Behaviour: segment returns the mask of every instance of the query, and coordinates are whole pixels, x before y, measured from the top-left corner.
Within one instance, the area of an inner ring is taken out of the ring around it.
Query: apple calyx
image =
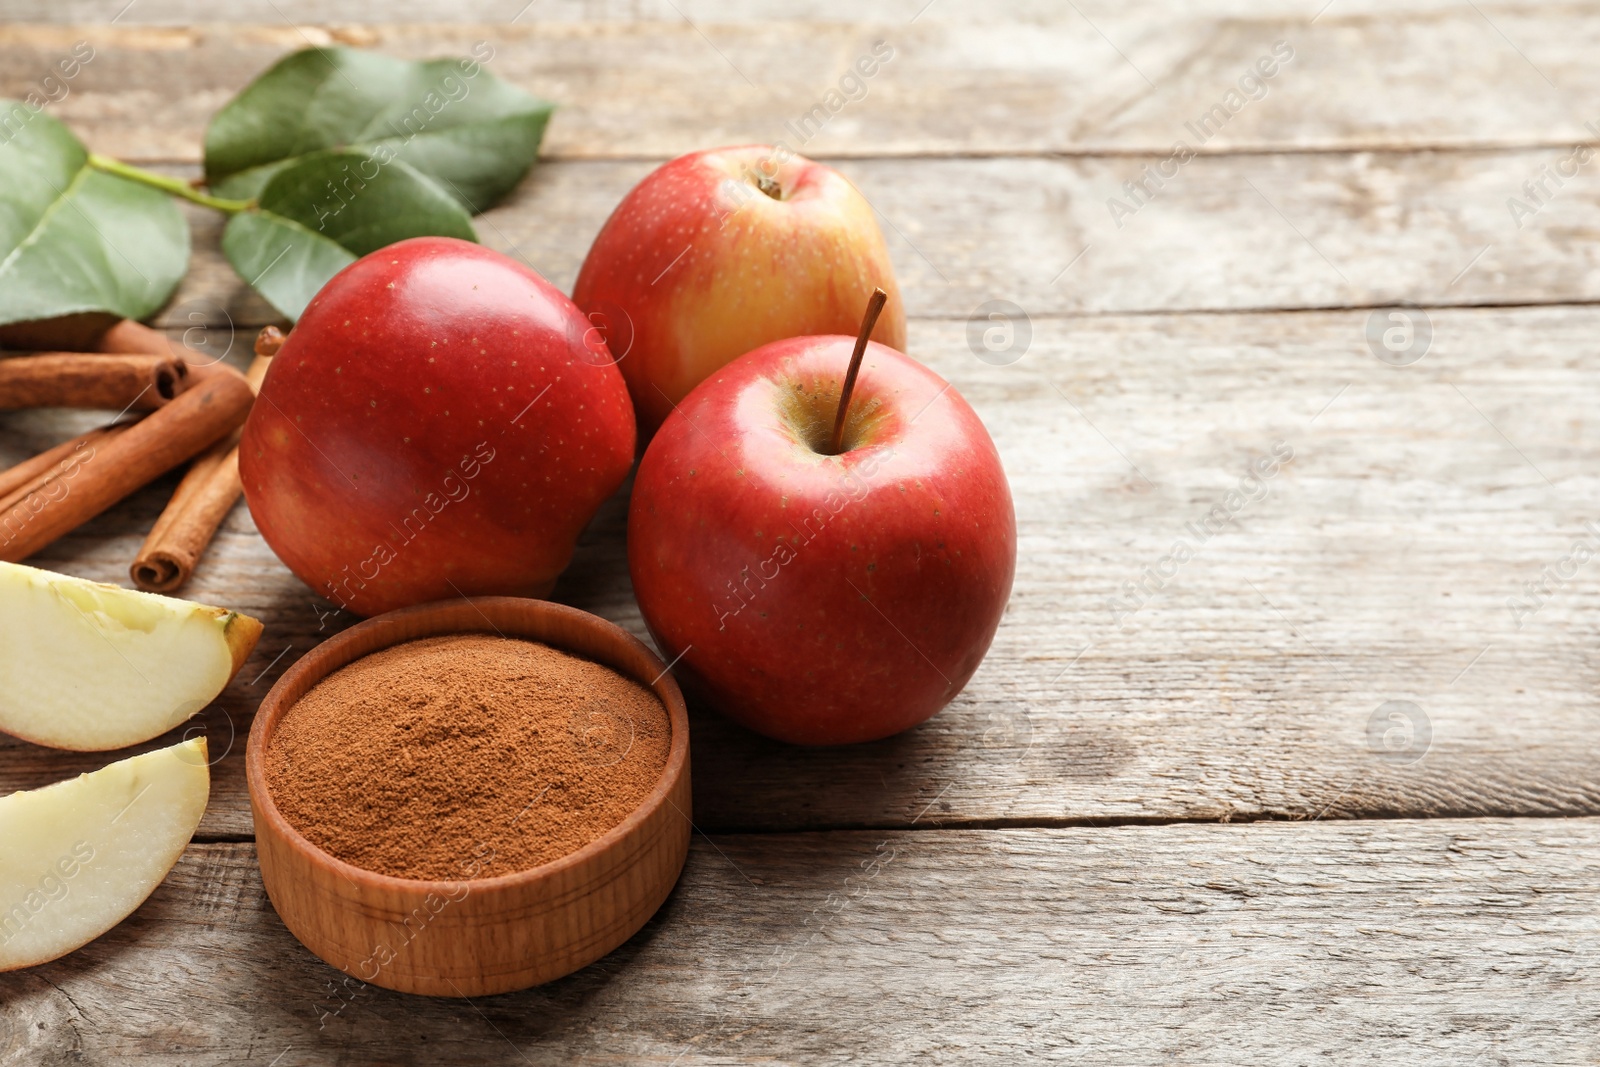
[[[851,398],[869,338],[887,301],[887,293],[880,287],[875,289],[868,302],[841,391],[837,412],[825,455],[840,455],[845,425]]]
[[[775,173],[768,173],[766,169],[771,160],[764,160],[758,168],[744,167],[745,179],[760,192],[771,198],[780,202],[785,199],[782,185],[777,178]]]

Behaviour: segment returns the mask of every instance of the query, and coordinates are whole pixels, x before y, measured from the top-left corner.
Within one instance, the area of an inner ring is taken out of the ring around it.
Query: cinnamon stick
[[[96,340],[119,321],[119,317],[103,312],[79,312],[51,318],[8,323],[0,328],[0,347],[19,350],[93,351]]]
[[[47,407],[93,408],[120,411],[157,409],[175,398],[187,386],[188,366],[173,355],[145,354],[90,354],[66,352],[45,352],[0,359],[0,409]]]
[[[196,458],[146,539],[130,568],[130,577],[139,588],[158,593],[173,593],[188,581],[212,538],[243,490],[238,467],[238,431],[233,432]],[[262,331],[255,345],[257,354],[246,376],[253,390],[257,390],[283,337],[277,329],[269,326]]]
[[[164,333],[133,320],[124,319],[116,323],[96,340],[93,347],[96,352],[110,354],[159,354],[172,356],[186,365],[190,387],[212,374],[236,375],[240,372],[218,359],[208,359],[184,345],[173,341]],[[277,333],[276,327],[267,327]]]
[[[116,423],[91,430],[5,470],[0,472],[0,501],[26,486],[33,486],[47,478],[51,472],[76,455],[92,450],[105,439],[123,431],[132,425],[132,421]]]
[[[210,376],[156,412],[94,446],[92,456],[84,455],[48,475],[42,482],[16,490],[0,502],[0,560],[21,561],[157,477],[207,448],[243,423],[254,394],[241,374]]]
[[[196,459],[152,528],[130,568],[130,576],[139,589],[162,593],[174,592],[189,580],[200,558],[242,490],[237,445],[223,439],[230,447],[219,453],[216,445]]]
[[[277,327],[273,325],[267,325],[260,330],[254,345],[254,351],[257,356],[270,357],[275,356],[288,337]]]
[[[168,354],[183,358],[184,347],[172,343],[164,333],[131,319],[123,319],[115,324],[97,339],[94,345],[94,351],[101,353],[137,354],[146,353]]]

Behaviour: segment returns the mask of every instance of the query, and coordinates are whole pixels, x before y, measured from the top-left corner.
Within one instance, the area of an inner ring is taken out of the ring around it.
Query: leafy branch
[[[495,78],[484,68],[494,50],[480,43],[470,58],[413,62],[347,48],[310,49],[289,55],[260,76],[214,116],[205,136],[205,182],[191,183],[90,152],[66,127],[30,104],[0,100],[0,325],[90,311],[142,319],[165,305],[188,267],[188,226],[169,198],[178,198],[229,215],[221,247],[236,271],[282,314],[295,319],[326,280],[360,256],[410,236],[441,235],[477,240],[469,218],[495,204],[513,189],[534,163],[553,106]]]
[[[130,180],[210,208],[230,214],[254,208],[256,202],[249,200],[230,200],[212,196],[202,192],[191,183],[132,166],[114,159],[91,152],[87,158],[87,165],[96,170]]]

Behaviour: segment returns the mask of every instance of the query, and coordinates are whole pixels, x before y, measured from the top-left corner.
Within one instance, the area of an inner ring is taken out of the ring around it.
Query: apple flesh
[[[199,737],[177,745],[136,756],[65,782],[0,798],[0,972],[51,961],[79,948],[119,924],[153,892],[182,855],[206,808],[210,791],[206,739]]]
[[[590,248],[574,290],[574,300],[605,333],[629,386],[643,435],[649,436],[694,387],[714,371],[762,344],[785,338],[856,331],[864,304],[877,286],[890,295],[872,337],[897,350],[905,348],[905,316],[885,242],[870,205],[842,175],[827,166],[759,144],[696,152],[673,160],[647,176],[616,208]]]
[[[569,561],[581,529],[628,474],[637,436],[627,391],[601,336],[567,298],[532,270],[489,249],[451,238],[415,238],[376,251],[345,268],[315,296],[273,360],[241,438],[240,466],[245,496],[263,537],[288,567],[317,593],[356,614],[369,615],[425,601],[483,594],[545,596]]]
[[[159,736],[205,707],[220,693],[249,656],[262,632],[261,622],[237,612],[67,576],[0,561],[0,730],[38,744],[84,752],[122,748]]]
[[[690,691],[753,730],[781,740],[817,746],[865,741],[895,734],[932,716],[963,688],[988,649],[1010,595],[1017,537],[1011,496],[997,452],[977,415],[946,381],[905,354],[873,343],[866,350],[838,455],[825,451],[854,340],[839,336],[795,338],[766,345],[722,369],[692,392],[649,445],[636,476],[628,521],[628,564],[646,624]]]

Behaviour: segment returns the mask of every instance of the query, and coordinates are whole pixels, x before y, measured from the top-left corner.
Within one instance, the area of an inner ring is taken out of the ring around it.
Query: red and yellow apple
[[[357,614],[369,615],[418,602],[476,594],[546,595],[569,561],[580,531],[628,473],[635,452],[635,423],[625,386],[599,334],[571,301],[531,269],[469,241],[429,237],[403,241],[367,255],[338,273],[313,299],[274,359],[241,437],[240,472],[251,513],[270,547],[312,590]]]
[[[589,252],[574,289],[574,301],[606,334],[632,395],[642,436],[649,437],[684,396],[711,373],[762,344],[790,337],[854,332],[869,295],[880,286],[890,297],[872,338],[895,349],[905,348],[905,317],[885,243],[870,205],[842,175],[827,166],[760,144],[703,151],[679,157],[651,173],[625,197],[604,225]]]
[[[837,454],[829,454],[829,439],[853,345],[850,336],[797,337],[766,345],[715,372],[686,398],[648,446],[635,478],[628,525],[628,565],[645,622],[689,691],[750,728],[779,740],[816,745],[867,741],[897,733],[932,716],[963,688],[986,653],[1008,601],[1015,566],[1016,530],[1011,496],[997,451],[976,413],[948,383],[913,359],[884,345],[868,344]]]

